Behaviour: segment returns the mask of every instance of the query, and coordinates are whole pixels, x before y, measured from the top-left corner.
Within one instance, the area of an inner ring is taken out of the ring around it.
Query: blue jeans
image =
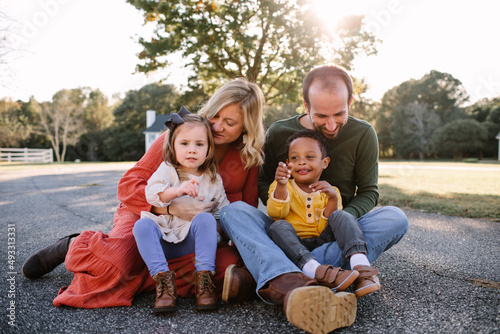
[[[282,274],[293,272],[300,272],[300,270],[268,236],[268,229],[274,220],[263,212],[241,201],[232,203],[221,210],[220,220],[222,227],[227,235],[233,242],[237,248],[245,264],[257,283],[257,291],[269,281]],[[367,257],[372,264],[382,253],[398,243],[408,230],[408,221],[404,213],[399,208],[387,206],[366,214],[358,219],[363,231],[367,245]],[[320,264],[329,264],[336,267],[349,267],[337,242],[329,242],[313,250],[312,253]]]
[[[148,218],[139,219],[134,225],[133,232],[139,252],[147,266],[151,276],[153,276],[160,272],[169,271],[168,260],[178,258],[185,255],[195,253],[196,267],[197,271],[207,270],[214,271],[217,245],[217,222],[212,214],[203,212],[195,216],[192,221],[188,235],[184,240],[176,244],[165,241],[162,237],[162,232],[154,221]]]

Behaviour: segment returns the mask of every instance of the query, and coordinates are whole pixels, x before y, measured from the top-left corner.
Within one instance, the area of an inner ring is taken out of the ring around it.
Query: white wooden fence
[[[41,149],[19,148],[0,148],[0,161],[5,162],[18,162],[41,163],[53,163],[53,149]]]

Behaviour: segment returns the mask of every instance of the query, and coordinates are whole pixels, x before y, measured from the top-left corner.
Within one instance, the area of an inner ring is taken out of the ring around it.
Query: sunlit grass
[[[456,216],[491,219],[500,221],[500,165],[489,164],[437,163],[424,162],[426,163],[381,163],[379,174],[380,200],[380,205],[394,205],[434,213]]]

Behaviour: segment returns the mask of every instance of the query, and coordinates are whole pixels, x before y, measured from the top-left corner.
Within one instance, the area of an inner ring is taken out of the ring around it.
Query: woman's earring
[[[247,142],[247,134],[243,134],[243,139],[242,137],[243,144],[246,144]]]

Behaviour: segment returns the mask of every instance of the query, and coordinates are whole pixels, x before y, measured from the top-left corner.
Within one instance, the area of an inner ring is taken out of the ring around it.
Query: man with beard
[[[265,158],[259,174],[259,196],[263,203],[267,203],[269,186],[274,181],[277,165],[287,160],[286,141],[290,135],[305,128],[318,131],[328,139],[328,156],[332,161],[319,178],[337,187],[342,195],[343,210],[356,218],[363,231],[366,241],[368,263],[365,270],[359,272],[360,280],[378,274],[375,268],[369,266],[384,252],[399,242],[408,229],[408,220],[400,209],[393,207],[384,207],[371,211],[378,203],[378,141],[374,128],[368,123],[348,115],[353,99],[352,79],[345,69],[336,65],[326,65],[311,70],[306,76],[303,83],[303,97],[306,114],[275,122],[267,131],[264,150]],[[284,310],[289,321],[298,327],[311,332],[330,332],[340,327],[349,326],[354,322],[356,311],[356,301],[351,294],[337,294],[325,287],[317,286],[317,279],[312,279],[303,274],[272,241],[267,234],[273,220],[262,212],[241,202],[235,202],[223,209],[220,219],[223,229],[238,249],[249,271],[257,283],[257,294],[266,302],[273,304],[284,304]],[[351,269],[353,259],[346,258],[335,241],[316,247],[312,253],[319,263],[347,269]],[[247,284],[244,278],[249,276],[245,269],[232,267],[227,269],[224,287],[226,301],[237,300]],[[315,216],[321,213],[311,212]]]

